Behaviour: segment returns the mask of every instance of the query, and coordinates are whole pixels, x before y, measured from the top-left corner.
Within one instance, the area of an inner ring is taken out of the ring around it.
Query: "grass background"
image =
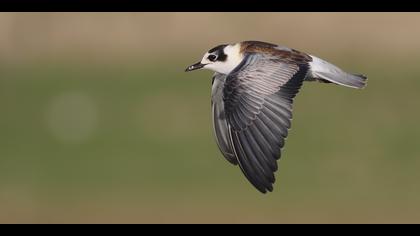
[[[420,219],[420,148],[418,143],[420,138],[419,62],[420,56],[420,15],[414,13],[88,13],[0,13],[0,171],[0,222],[7,223],[335,223],[418,223]],[[254,39],[286,45],[324,58],[351,72],[363,73],[369,76],[368,87],[362,91],[326,84],[306,83],[296,99],[292,127],[279,167],[274,192],[266,195],[259,194],[246,180],[238,168],[231,165],[223,159],[214,141],[211,124],[210,103],[211,71],[184,73],[185,67],[198,60],[206,50],[221,43],[242,41]]]

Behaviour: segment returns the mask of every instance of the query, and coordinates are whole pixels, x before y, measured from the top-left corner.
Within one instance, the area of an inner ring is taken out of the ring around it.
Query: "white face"
[[[233,45],[229,45],[224,48],[224,52],[227,56],[226,60],[222,61],[218,61],[217,58],[215,61],[211,61],[208,59],[209,55],[213,55],[217,56],[217,52],[211,53],[206,53],[201,61],[202,64],[205,64],[204,68],[212,70],[219,73],[225,74],[229,74],[234,68],[240,64],[243,58],[243,56],[240,52],[240,46],[239,44],[235,44]]]

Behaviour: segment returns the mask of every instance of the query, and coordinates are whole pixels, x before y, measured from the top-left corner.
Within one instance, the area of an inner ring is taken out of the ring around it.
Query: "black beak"
[[[185,72],[187,72],[203,68],[206,64],[201,64],[203,63],[199,62],[197,63],[196,63],[192,65],[187,68],[186,68]]]

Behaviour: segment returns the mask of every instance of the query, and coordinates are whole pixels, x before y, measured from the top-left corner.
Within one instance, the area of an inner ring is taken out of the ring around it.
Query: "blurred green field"
[[[185,67],[199,59],[207,48],[182,53],[182,48],[177,48],[174,53],[145,54],[134,56],[102,59],[64,54],[43,56],[37,55],[30,60],[1,58],[0,68],[0,223],[287,223],[420,223],[420,145],[420,109],[419,51],[397,55],[384,51],[380,55],[362,54],[364,50],[333,52],[318,47],[313,49],[319,57],[329,60],[349,71],[367,74],[369,79],[367,89],[355,90],[328,84],[306,83],[296,99],[292,127],[279,166],[274,192],[266,195],[259,194],[245,179],[239,169],[224,160],[214,141],[211,124],[210,97],[211,71],[184,73]]]

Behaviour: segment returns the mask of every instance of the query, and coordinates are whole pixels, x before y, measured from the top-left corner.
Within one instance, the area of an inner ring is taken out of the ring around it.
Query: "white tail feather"
[[[312,79],[321,79],[337,84],[348,87],[360,89],[366,87],[367,77],[365,76],[352,74],[345,72],[336,66],[328,62],[316,57],[311,55],[313,61],[309,63],[311,67],[312,75]]]

